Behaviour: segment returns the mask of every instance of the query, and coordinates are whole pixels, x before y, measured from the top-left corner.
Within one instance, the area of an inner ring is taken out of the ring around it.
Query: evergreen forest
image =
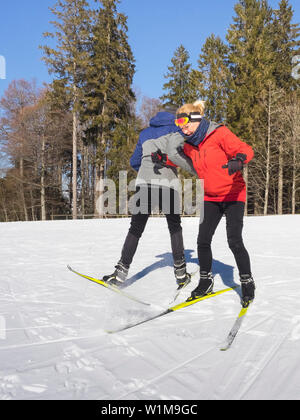
[[[57,0],[51,11],[53,16],[52,32],[44,33],[44,45],[40,45],[44,62],[53,78],[53,83],[37,86],[35,82],[22,79],[12,81],[0,100],[0,158],[8,163],[5,170],[0,173],[0,221],[31,221],[61,218],[105,217],[98,204],[104,191],[100,187],[107,178],[114,181],[118,191],[120,171],[127,171],[128,184],[136,175],[129,163],[141,130],[147,126],[150,118],[158,111],[170,107],[177,108],[183,104],[201,99],[206,101],[206,118],[225,124],[239,137],[253,147],[256,158],[243,170],[248,189],[246,211],[248,215],[296,214],[300,212],[300,52],[299,25],[293,21],[293,10],[288,0],[278,0],[278,8],[272,9],[266,0],[237,0],[233,12],[232,24],[227,28],[226,40],[212,33],[199,50],[197,66],[191,64],[189,52],[184,45],[178,45],[167,69],[160,69],[165,79],[161,98],[139,97],[133,86],[135,59],[128,38],[128,18],[119,11],[119,0],[97,0],[92,8],[87,0]],[[181,178],[189,176],[180,170]]]

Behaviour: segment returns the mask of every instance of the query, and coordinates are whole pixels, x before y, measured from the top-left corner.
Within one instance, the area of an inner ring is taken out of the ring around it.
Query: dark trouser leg
[[[136,194],[136,204],[140,210],[138,213],[132,215],[131,220],[131,224],[126,238],[122,250],[121,257],[121,261],[128,269],[131,264],[137,249],[139,241],[143,233],[149,217],[151,213],[151,192],[150,187],[146,185],[142,185],[137,187]]]
[[[134,256],[136,252],[139,241],[143,233],[148,220],[149,216],[148,214],[138,214],[132,216],[131,221],[131,225],[127,236],[124,243],[121,255],[121,260],[124,265],[128,267],[131,265]]]
[[[222,205],[218,203],[212,202],[204,202],[204,218],[202,222],[199,227],[198,242],[197,240],[198,250],[198,256],[200,268],[200,272],[204,272],[208,273],[211,272],[212,266],[212,255],[211,244],[213,236],[218,225],[222,217],[223,213]]]
[[[182,231],[181,224],[181,219],[179,215],[166,215],[167,220],[170,234],[172,251],[174,266],[174,272],[178,287],[181,288],[185,286],[190,282],[191,276],[187,273],[186,268],[186,263],[184,251],[184,247]]]
[[[170,197],[168,201],[169,207],[168,211],[164,211],[163,200],[160,204],[160,208],[165,214],[167,220],[170,236],[174,267],[174,272],[177,283],[179,289],[187,285],[190,281],[191,276],[187,273],[186,268],[186,264],[184,251],[184,247],[181,223],[180,210],[180,201],[178,193],[174,189],[170,189],[165,192]],[[162,195],[164,191],[162,189]]]
[[[177,192],[172,189],[168,189],[165,193],[165,197],[169,197],[168,201],[169,201],[168,206],[169,210],[165,214],[167,222],[171,240],[171,244],[173,259],[175,265],[179,265],[185,262],[184,247],[182,232],[180,212],[179,205],[179,196]],[[161,195],[160,208],[163,212],[164,209],[163,200],[163,195]],[[164,193],[162,188],[162,194]]]
[[[166,217],[170,234],[172,251],[174,262],[183,261],[184,259],[184,248],[182,235],[181,220],[180,214],[178,214],[178,195],[174,190],[154,187],[152,192],[150,186],[142,188],[146,188],[143,196],[147,199],[148,205],[143,207],[149,210],[147,214],[139,213],[131,217],[131,225],[122,250],[121,260],[123,264],[129,267],[135,254],[139,240],[143,233],[152,210],[158,208],[162,211],[167,208],[168,210],[165,215]],[[163,201],[167,199],[167,203]]]
[[[184,247],[182,231],[181,224],[181,219],[179,215],[166,215],[166,217],[170,234],[171,242],[172,255],[173,255],[174,264],[182,262],[185,258],[184,253]]]
[[[248,274],[251,275],[251,267],[249,255],[244,245],[242,237],[243,223],[244,212],[245,204],[242,202],[231,202],[225,204],[226,223],[227,235],[228,243],[230,248],[233,253],[239,272],[240,276]]]

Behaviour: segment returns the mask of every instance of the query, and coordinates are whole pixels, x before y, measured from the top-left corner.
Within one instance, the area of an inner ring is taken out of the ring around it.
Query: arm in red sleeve
[[[227,155],[229,159],[235,158],[237,154],[242,154],[246,156],[246,158],[244,161],[245,164],[249,163],[254,157],[254,152],[251,146],[244,142],[240,139],[226,127],[223,127],[218,134],[222,134],[220,138],[220,145],[223,149]]]

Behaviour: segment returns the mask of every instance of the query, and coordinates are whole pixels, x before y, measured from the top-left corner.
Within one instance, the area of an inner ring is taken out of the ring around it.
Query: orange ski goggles
[[[175,120],[175,125],[179,127],[182,127],[186,125],[190,122],[199,122],[202,120],[202,116],[197,112],[193,112],[189,114],[179,114]]]
[[[179,127],[182,127],[189,123],[190,120],[189,117],[180,117],[175,120],[175,125]]]

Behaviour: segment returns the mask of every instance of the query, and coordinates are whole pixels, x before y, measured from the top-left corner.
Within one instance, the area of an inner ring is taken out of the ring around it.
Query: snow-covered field
[[[126,291],[153,304],[150,308],[142,306],[75,275],[66,269],[67,264],[84,273],[96,276],[111,273],[118,259],[129,224],[129,219],[21,223],[1,224],[0,330],[0,399],[187,400],[300,399],[300,216],[249,217],[245,219],[244,239],[251,257],[253,272],[257,285],[257,298],[250,309],[231,349],[224,353],[220,348],[240,309],[239,289],[194,305],[118,334],[106,334],[106,330],[153,315],[169,305],[175,289],[169,236],[165,219],[150,219],[130,271],[131,284]],[[215,291],[239,282],[233,256],[228,248],[225,235],[225,220],[223,219],[215,235],[213,245],[214,255]],[[191,272],[197,268],[196,240],[199,220],[192,218],[185,218],[183,224],[187,262]],[[199,281],[196,277],[180,298],[184,300]]]

